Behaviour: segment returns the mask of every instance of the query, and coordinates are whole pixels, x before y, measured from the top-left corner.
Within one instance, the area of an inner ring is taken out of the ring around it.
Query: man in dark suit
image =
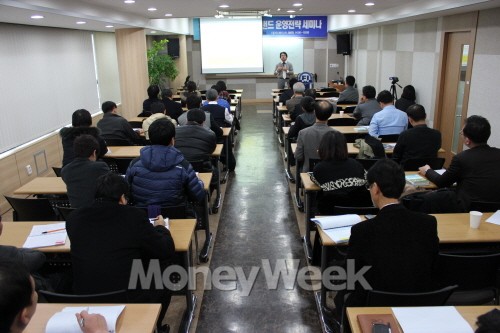
[[[99,144],[92,135],[84,134],[77,137],[74,142],[73,147],[75,158],[72,162],[63,167],[61,171],[61,176],[66,185],[68,198],[72,207],[77,208],[86,206],[90,206],[94,203],[96,184],[96,179],[100,176],[110,172],[108,165],[104,162],[100,161],[96,161]]]
[[[166,114],[177,121],[178,117],[183,114],[183,112],[182,105],[172,99],[173,94],[171,90],[172,89],[165,89],[163,90],[162,91],[162,102],[164,103],[166,111]]]
[[[153,226],[143,210],[127,205],[127,199],[129,195],[129,187],[124,178],[117,174],[109,173],[98,178],[96,189],[96,202],[93,206],[80,208],[72,212],[66,221],[66,229],[71,242],[71,253],[74,282],[74,293],[79,294],[101,293],[119,290],[128,290],[128,297],[131,302],[146,303],[161,303],[162,307],[157,325],[159,329],[170,301],[170,291],[163,286],[157,286],[152,278],[150,285],[142,285],[139,278],[137,285],[131,285],[132,278],[138,274],[135,270],[137,261],[142,262],[145,271],[158,263],[162,273],[172,261],[175,255],[175,246],[168,227],[162,216],[158,216]]]
[[[373,203],[380,210],[375,218],[352,226],[347,255],[347,260],[352,259],[356,268],[356,272],[363,267],[370,267],[364,275],[364,277],[372,289],[393,292],[423,292],[433,290],[432,276],[439,249],[439,241],[437,233],[437,222],[435,217],[421,213],[410,211],[400,204],[398,200],[405,186],[405,175],[400,165],[389,159],[382,159],[369,169],[367,176],[367,183]],[[345,290],[338,292],[335,298],[336,310],[340,316],[343,306],[364,306],[366,298],[366,288],[357,283],[354,290]]]
[[[500,202],[500,196],[499,192],[500,184],[500,149],[488,146],[487,142],[491,133],[491,128],[487,119],[481,116],[473,115],[466,119],[464,127],[460,133],[463,137],[463,142],[469,149],[462,152],[454,156],[449,167],[442,175],[431,169],[429,164],[419,168],[419,173],[427,178],[439,187],[448,187],[457,182],[457,193],[459,204],[466,212],[472,201]]]

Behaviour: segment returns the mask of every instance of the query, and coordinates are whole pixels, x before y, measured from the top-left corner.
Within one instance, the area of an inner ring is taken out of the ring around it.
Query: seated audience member
[[[303,112],[296,119],[294,123],[290,128],[288,135],[289,140],[291,139],[295,140],[297,138],[298,134],[301,130],[310,126],[314,124],[316,120],[315,112],[314,111],[315,99],[309,96],[305,96],[301,101],[300,106],[303,110]]]
[[[375,98],[376,94],[376,91],[374,87],[369,85],[370,86],[364,86],[362,90],[362,95],[359,103],[356,107],[353,112],[353,117],[360,121],[356,124],[359,126],[368,126],[374,114],[381,110],[380,105]]]
[[[295,155],[295,159],[300,162],[303,162],[302,172],[309,172],[309,159],[318,159],[319,157],[318,152],[319,144],[324,134],[330,131],[335,131],[326,124],[333,112],[333,108],[332,104],[326,101],[319,101],[314,104],[315,115],[316,119],[315,123],[311,126],[302,130],[298,133],[297,144]]]
[[[217,90],[216,91],[218,95],[216,100],[218,105],[225,107],[229,111],[231,111],[230,102],[228,102],[228,100],[222,97],[221,96],[221,95],[223,92],[222,88],[219,85],[215,84],[217,85],[213,85],[212,84],[211,89]],[[207,100],[203,101],[203,106],[208,104],[208,98],[207,96]]]
[[[206,95],[207,99],[201,108],[203,110],[211,113],[217,124],[221,127],[228,127],[232,126],[233,121],[233,117],[231,113],[230,114],[230,109],[226,106],[221,105],[218,98],[218,94],[217,90],[213,89],[208,89]]]
[[[72,208],[78,208],[87,206],[91,206],[94,202],[96,186],[96,179],[100,176],[110,172],[108,165],[104,162],[96,161],[97,156],[98,144],[94,137],[87,135],[81,135],[75,139],[74,144],[75,159],[61,170],[61,176],[66,185],[68,198]]]
[[[474,115],[467,118],[463,128],[460,133],[463,137],[463,142],[469,149],[462,151],[453,157],[450,165],[442,175],[431,169],[429,164],[419,168],[419,173],[427,178],[439,187],[448,187],[457,182],[457,195],[460,206],[467,212],[471,201],[500,202],[500,149],[488,146],[487,142],[491,133],[491,129],[490,124],[485,117]]]
[[[187,97],[191,95],[194,95],[201,98],[201,94],[197,89],[197,85],[196,83],[192,81],[188,81],[186,85],[186,91],[185,91],[180,94],[181,104],[183,106],[185,106]]]
[[[101,134],[104,139],[119,139],[128,141],[129,145],[133,145],[139,138],[138,134],[136,133],[126,119],[118,115],[118,111],[117,106],[113,101],[107,101],[102,104],[102,110],[104,113],[103,118],[97,123],[97,127],[101,130]]]
[[[149,97],[148,99],[144,100],[143,105],[143,111],[137,116],[144,117],[148,117],[152,114],[151,109],[152,104],[155,103],[162,102],[159,98],[159,96],[160,90],[158,85],[150,85],[147,90],[147,93]]]
[[[162,101],[165,106],[166,111],[166,115],[177,121],[177,119],[181,114],[182,116],[183,111],[181,103],[179,103],[173,100],[173,94],[171,89],[166,89],[162,90]]]
[[[354,263],[356,272],[363,268],[371,267],[362,275],[369,285],[357,283],[354,290],[343,290],[338,292],[335,298],[336,311],[340,317],[343,307],[354,306],[364,306],[366,299],[366,288],[370,287],[375,290],[390,292],[416,293],[434,290],[433,278],[439,247],[436,218],[426,214],[410,211],[400,204],[398,200],[405,186],[405,175],[400,165],[389,159],[381,159],[369,169],[367,175],[367,183],[373,204],[380,210],[376,217],[357,224],[352,227],[346,259]]]
[[[383,89],[377,96],[377,100],[382,108],[382,110],[374,114],[370,122],[369,129],[369,133],[371,136],[378,137],[382,135],[398,134],[407,129],[408,123],[408,118],[405,112],[402,111],[395,108],[392,95],[389,91]]]
[[[168,119],[158,119],[149,127],[149,136],[152,145],[142,148],[140,152],[140,157],[132,161],[126,173],[126,178],[131,187],[134,202],[137,206],[146,207],[150,205],[173,206],[180,205],[189,201],[199,202],[205,199],[205,193],[202,181],[198,179],[192,167],[179,150],[174,147],[176,128]]]
[[[289,81],[289,89],[285,90],[280,94],[279,98],[279,102],[283,103],[283,105],[286,105],[286,103],[294,94],[293,88],[294,84],[298,82],[299,81],[295,78],[290,78]]]
[[[146,139],[149,140],[149,128],[152,123],[158,119],[167,119],[173,123],[175,125],[177,125],[177,122],[169,116],[165,115],[166,110],[165,109],[165,105],[161,102],[156,102],[151,105],[151,116],[144,120],[142,124],[142,128]]]
[[[225,82],[221,80],[219,80],[216,84],[220,89],[219,95],[219,99],[223,99],[226,100],[229,105],[231,105],[231,98],[227,90],[227,87]]]
[[[34,281],[24,266],[9,260],[0,260],[0,332],[5,333],[22,333],[28,325],[36,311],[38,300],[38,295],[35,289]],[[107,333],[108,331],[105,319],[101,314],[90,314],[86,311],[82,311],[76,315],[74,319],[78,324],[84,321],[85,325],[80,329],[85,333]]]
[[[206,116],[205,122],[203,124],[204,127],[213,131],[216,135],[218,139],[222,140],[223,132],[221,128],[214,119],[212,114],[207,111],[204,111]],[[188,110],[197,109],[201,107],[201,102],[202,102],[201,98],[194,95],[190,95],[186,100],[186,105]],[[182,126],[187,124],[188,120],[187,119],[187,111],[178,117],[178,124]]]
[[[415,104],[416,98],[416,94],[415,89],[412,85],[408,85],[403,88],[403,91],[400,99],[397,99],[395,103],[395,107],[400,110],[404,112],[407,112],[407,110],[411,105]]]
[[[298,82],[293,85],[293,90],[294,94],[290,99],[286,101],[286,105],[287,109],[290,114],[290,118],[294,121],[295,121],[295,116],[298,116],[293,113],[296,105],[300,104],[301,100],[304,96],[305,87],[303,83],[302,82]]]
[[[350,104],[357,104],[359,100],[359,95],[358,90],[354,87],[355,83],[355,79],[354,77],[350,75],[346,77],[345,82],[345,89],[341,92],[340,93],[337,102],[338,103],[343,104],[341,103]]]
[[[424,107],[418,104],[412,104],[407,111],[409,121],[412,126],[413,127],[402,132],[399,137],[393,153],[393,159],[399,160],[403,164],[408,158],[414,158],[437,157],[437,153],[441,146],[441,133],[437,130],[427,127],[426,122],[426,113]]]
[[[104,140],[100,135],[99,129],[95,127],[91,127],[92,123],[92,118],[90,112],[84,109],[79,109],[74,112],[72,116],[72,127],[65,127],[60,130],[60,135],[62,139],[63,153],[63,158],[62,165],[63,167],[69,163],[74,159],[73,143],[75,138],[83,134],[88,134],[94,136],[99,143],[99,148],[97,152],[97,158],[100,159],[106,154],[107,150],[106,142]]]
[[[290,118],[295,120],[296,121],[298,116],[301,115],[304,111],[301,105],[301,103],[300,103],[296,105],[294,109],[290,114]],[[304,92],[304,98],[307,97],[312,97],[315,101],[316,90],[314,89],[306,89]]]
[[[180,126],[176,128],[175,142],[175,146],[184,156],[189,161],[203,161],[204,168],[203,172],[213,172],[212,183],[216,183],[218,180],[218,175],[212,166],[212,163],[210,158],[216,147],[217,138],[214,132],[204,127],[203,124],[206,118],[205,112],[200,109],[193,109],[188,111],[187,117],[188,121],[187,125]],[[200,172],[202,170],[196,170]]]
[[[365,172],[363,166],[356,159],[349,158],[347,148],[346,140],[343,134],[337,131],[329,131],[324,134],[320,142],[318,152],[321,161],[314,167],[312,179],[322,190],[317,197],[318,213],[321,215],[332,215],[334,205],[343,206],[371,206],[371,202],[367,193],[365,186]]]
[[[153,282],[147,285],[138,284],[131,287],[130,282],[134,275],[139,274],[137,264],[141,267],[147,267],[154,261],[158,261],[162,273],[175,258],[175,247],[168,226],[161,215],[157,217],[153,227],[144,211],[135,207],[127,205],[127,199],[129,195],[129,186],[122,176],[111,173],[98,177],[96,191],[96,201],[93,206],[77,209],[68,216],[66,227],[71,244],[71,254],[74,284],[74,292],[81,295],[108,292],[120,290],[128,290],[128,299],[134,303],[161,303],[162,307],[157,324],[159,329],[170,301],[170,291],[162,286],[158,286]],[[168,120],[157,120],[166,123],[173,126]]]

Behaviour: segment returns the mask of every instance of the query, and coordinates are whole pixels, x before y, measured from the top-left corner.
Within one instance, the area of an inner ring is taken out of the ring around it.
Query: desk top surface
[[[500,242],[500,226],[495,224],[484,222],[494,213],[484,213],[481,221],[482,221],[479,229],[471,229],[469,225],[469,213],[455,213],[451,214],[431,214],[437,218],[438,237],[441,244],[474,243]],[[326,235],[321,228],[318,228],[323,246],[334,246],[338,245]],[[342,245],[348,245],[343,243]]]
[[[0,245],[7,245],[21,248],[34,225],[42,225],[54,223],[60,223],[56,221],[24,221],[22,222],[3,222],[3,228],[2,237],[0,237]],[[189,246],[196,223],[196,219],[173,219],[169,221],[171,234],[174,240],[176,252],[185,252],[189,250]],[[68,237],[64,245],[39,248],[41,252],[53,253],[70,252],[70,242]]]
[[[393,314],[391,307],[358,307],[356,308],[347,308],[347,316],[353,333],[362,333],[359,323],[356,317],[361,314]],[[477,329],[476,321],[478,316],[488,312],[495,308],[500,309],[500,306],[458,306],[455,307],[458,311],[464,318],[474,330]]]
[[[156,322],[161,308],[161,304],[126,304],[125,308],[117,321],[116,333],[154,332],[156,326]],[[55,313],[60,312],[64,307],[75,306],[79,307],[83,306],[92,305],[92,304],[42,304],[38,304],[34,315],[23,333],[44,333],[47,322]],[[96,304],[93,306],[98,306],[103,304]]]
[[[112,158],[134,158],[140,156],[140,150],[146,146],[108,146],[108,151],[105,155],[105,157]],[[212,154],[212,156],[220,156],[222,150],[223,144],[217,144],[216,148]]]

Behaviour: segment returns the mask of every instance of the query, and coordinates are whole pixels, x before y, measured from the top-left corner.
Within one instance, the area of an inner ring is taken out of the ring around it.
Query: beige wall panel
[[[397,40],[397,25],[386,25],[381,28],[382,30],[382,46],[383,50],[396,50]]]
[[[419,52],[434,52],[436,49],[436,45],[438,26],[438,19],[431,19],[427,20],[417,21],[415,23],[414,52],[415,51]]]
[[[499,32],[500,28],[499,22],[500,12],[500,8],[490,10],[486,11],[481,11],[479,14],[478,27],[478,31],[476,40],[475,49],[476,54],[491,55],[500,55],[500,44],[498,41]],[[491,42],[496,41],[498,42]]]
[[[146,54],[147,50],[144,29],[117,29],[115,32],[116,37],[118,64],[120,79],[120,89],[122,100],[122,115],[126,118],[134,117],[142,111],[142,103],[147,97],[147,88],[149,85]]]
[[[447,16],[443,18],[443,23],[442,27],[443,31],[457,31],[470,30],[476,26],[478,12],[469,12],[471,13],[459,14],[460,15]]]
[[[3,196],[4,195],[11,195],[14,190],[21,186],[20,180],[16,163],[15,155],[11,155],[7,157],[0,160],[0,170],[2,170],[0,177],[0,194],[3,194],[0,197],[0,213],[4,213],[11,208]]]

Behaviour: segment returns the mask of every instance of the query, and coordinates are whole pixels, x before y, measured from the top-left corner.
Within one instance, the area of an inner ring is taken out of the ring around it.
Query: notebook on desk
[[[346,214],[342,215],[319,217],[311,219],[315,223],[320,226],[324,233],[326,233],[330,239],[331,239],[336,243],[345,243],[349,241],[351,227],[355,224],[361,222],[360,216],[355,214]]]
[[[55,314],[49,319],[45,332],[48,333],[80,333],[82,332],[79,324],[76,318],[75,314],[85,310],[89,313],[101,314],[106,320],[108,332],[112,333],[116,332],[116,324],[119,317],[126,305],[117,305],[115,306],[102,306],[80,307],[65,307],[62,311]]]

